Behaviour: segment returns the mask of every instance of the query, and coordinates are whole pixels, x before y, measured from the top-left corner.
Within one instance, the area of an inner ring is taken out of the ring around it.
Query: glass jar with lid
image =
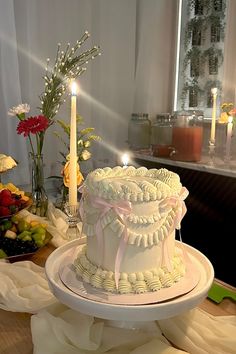
[[[149,149],[150,147],[151,122],[150,121],[147,113],[133,113],[129,122],[128,131],[128,141],[130,149],[134,150]]]
[[[172,139],[172,129],[173,121],[172,116],[168,113],[161,113],[163,114],[158,114],[155,121],[152,126],[151,133],[151,141],[153,156],[160,157],[169,157],[170,153],[171,153]]]
[[[175,112],[175,123],[173,127],[172,142],[173,150],[171,154],[171,158],[175,160],[197,162],[201,160],[201,156],[203,141],[203,111],[189,110],[191,111],[179,111]]]

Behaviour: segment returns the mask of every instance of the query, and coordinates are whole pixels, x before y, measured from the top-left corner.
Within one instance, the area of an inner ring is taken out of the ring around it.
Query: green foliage
[[[91,141],[100,141],[101,139],[99,136],[92,134],[94,132],[94,128],[90,127],[89,127],[82,129],[78,130],[77,135],[77,150],[78,160],[80,161],[84,161],[90,158],[91,156],[90,150],[91,146]],[[55,136],[59,139],[64,146],[65,148],[65,152],[60,152],[60,155],[64,158],[61,162],[62,165],[65,165],[66,161],[67,161],[70,147],[69,143],[70,137],[70,125],[59,119],[57,122],[63,133],[63,137],[60,132],[56,131],[54,132]],[[83,118],[79,115],[78,114],[76,118],[77,122],[77,125],[83,125],[84,123]]]
[[[79,135],[81,137],[85,136],[89,134],[94,131],[94,128],[87,128],[80,130]]]
[[[91,59],[93,59],[100,54],[100,48],[95,46],[78,55],[80,48],[89,37],[89,35],[86,31],[83,36],[79,39],[73,47],[68,42],[65,51],[61,50],[61,44],[58,44],[57,52],[54,64],[51,68],[49,64],[51,59],[47,59],[46,75],[43,78],[45,82],[45,88],[41,95],[39,96],[41,104],[39,108],[43,115],[47,117],[53,123],[53,119],[63,102],[66,89],[70,81],[82,75],[86,70],[86,66]]]
[[[194,76],[198,76],[203,74],[203,68],[201,64],[202,59],[201,56],[201,52],[199,48],[197,47],[192,47],[192,48],[188,50],[185,56],[183,63],[183,70],[185,71],[188,64],[190,64],[193,72],[198,73],[198,75],[192,75]]]
[[[193,90],[198,97],[200,99],[201,99],[203,94],[204,94],[204,90],[200,87],[197,79],[195,78],[191,79],[193,80],[187,80],[184,85],[182,90],[181,97],[182,105],[182,109],[184,109],[186,99],[187,95],[192,88]]]
[[[213,56],[217,56],[218,58],[222,63],[223,59],[223,54],[222,49],[216,48],[215,46],[211,46],[213,47],[210,47],[206,50],[203,51],[202,56],[204,58]]]
[[[185,48],[187,48],[193,36],[193,32],[196,31],[201,31],[201,41],[203,42],[205,38],[205,34],[207,27],[206,17],[194,17],[187,23],[185,33]]]
[[[79,162],[83,162],[91,158],[91,154],[90,150],[92,146],[92,141],[99,141],[102,139],[98,135],[92,134],[94,132],[94,128],[89,127],[82,129],[78,130],[77,135],[77,153]],[[54,135],[58,138],[63,145],[64,145],[65,151],[60,151],[59,153],[63,160],[59,161],[63,168],[69,158],[70,142],[70,125],[66,123],[62,120],[58,119],[57,122],[62,132],[54,131]],[[51,176],[51,178],[55,178],[61,181],[59,189],[62,193],[62,198],[57,207],[63,210],[64,206],[68,193],[68,188],[64,185],[62,176]],[[83,118],[78,114],[76,118],[78,126],[84,124]]]
[[[204,64],[206,60],[208,60],[209,70],[210,75],[211,73],[213,74],[218,72],[218,68],[222,65],[224,57],[223,58],[223,53],[222,49],[217,48],[213,46],[204,51],[203,50],[202,56],[203,62]]]
[[[224,12],[226,7],[226,3],[225,0],[188,0],[188,13],[190,13],[190,11],[194,11],[195,12],[196,7],[202,7],[203,9],[203,14],[207,15],[209,13],[215,13]]]
[[[182,74],[185,82],[181,94],[182,108],[184,107],[187,95],[188,93],[190,98],[198,96],[198,101],[204,102],[204,105],[208,104],[209,99],[208,98],[210,89],[216,86],[219,90],[219,94],[221,94],[222,88],[219,80],[209,80],[205,83],[204,77],[210,75],[215,78],[217,77],[219,67],[222,65],[224,59],[222,49],[213,43],[222,42],[224,37],[225,25],[225,18],[226,0],[188,0],[183,3],[187,4],[187,8],[189,20],[186,24],[185,29],[184,43],[186,51],[182,65]],[[209,39],[210,47],[205,50],[206,40],[206,35],[210,35]],[[188,70],[190,66],[190,73]]]

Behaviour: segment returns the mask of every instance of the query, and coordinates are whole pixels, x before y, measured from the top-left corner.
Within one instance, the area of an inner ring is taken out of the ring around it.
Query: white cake
[[[182,252],[175,248],[175,228],[179,228],[181,219],[185,211],[184,200],[188,194],[187,190],[182,186],[178,175],[165,169],[148,169],[144,167],[137,168],[131,167],[123,168],[119,166],[112,168],[98,169],[90,173],[85,180],[83,187],[81,214],[83,223],[83,231],[87,236],[87,243],[79,253],[74,263],[77,274],[86,282],[99,289],[122,294],[127,293],[139,293],[156,291],[164,287],[169,287],[183,277],[185,273],[185,267],[182,258]]]

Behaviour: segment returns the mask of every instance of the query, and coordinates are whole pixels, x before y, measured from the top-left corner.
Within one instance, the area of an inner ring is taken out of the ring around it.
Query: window
[[[177,83],[177,90],[174,110],[188,110],[196,107],[204,112],[205,117],[210,117],[212,105],[212,101],[209,95],[211,88],[218,87],[218,100],[220,100],[222,88],[224,55],[224,44],[223,37],[228,0],[211,0],[207,1],[199,0],[180,0],[181,7],[179,14],[181,18],[179,22],[179,43]]]

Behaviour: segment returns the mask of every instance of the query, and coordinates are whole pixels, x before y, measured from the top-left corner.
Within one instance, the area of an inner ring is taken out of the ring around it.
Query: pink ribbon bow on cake
[[[162,257],[162,266],[166,266],[167,270],[171,272],[172,270],[172,266],[170,260],[168,245],[168,238],[175,229],[176,229],[180,230],[181,226],[181,222],[183,218],[186,213],[187,209],[184,201],[188,195],[189,194],[188,190],[184,187],[182,187],[179,195],[165,198],[160,204],[159,206],[160,210],[161,213],[166,212],[168,212],[170,207],[175,209],[176,211],[175,217],[173,221],[173,223],[170,229],[167,237],[163,240]]]
[[[104,216],[112,209],[117,214],[118,218],[123,225],[124,229],[122,233],[120,242],[116,256],[115,263],[115,280],[116,288],[118,288],[119,274],[120,267],[123,257],[126,245],[128,240],[128,236],[127,227],[125,221],[126,217],[131,213],[131,203],[127,201],[111,202],[99,197],[94,196],[90,194],[89,197],[90,202],[93,207],[98,208],[100,212],[98,218],[95,228],[98,245],[98,251],[101,256],[100,261],[98,265],[101,266],[102,261],[103,257],[103,240],[102,225],[101,223]],[[83,208],[83,201],[80,205],[80,211],[82,220],[84,215]],[[86,188],[81,188],[80,191],[84,194]],[[81,199],[83,200],[83,195]]]

